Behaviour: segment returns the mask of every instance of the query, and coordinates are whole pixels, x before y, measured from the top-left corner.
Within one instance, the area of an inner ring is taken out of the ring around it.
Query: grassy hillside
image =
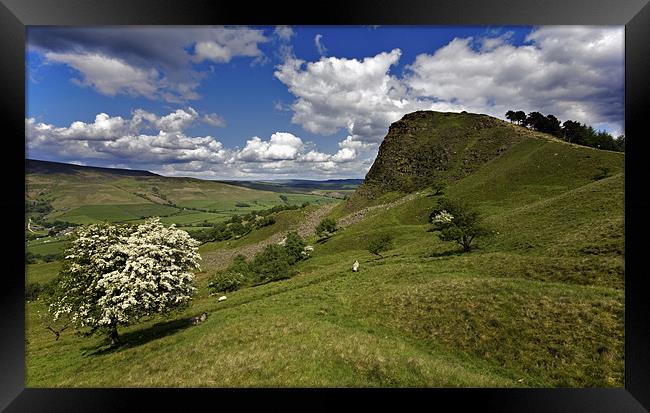
[[[371,208],[324,243],[308,239],[315,248],[312,258],[298,264],[299,274],[290,279],[228,293],[224,303],[208,295],[207,276],[213,270],[208,259],[198,280],[200,292],[190,308],[167,319],[153,319],[121,330],[125,344],[117,349],[106,348],[101,338],[84,338],[65,333],[58,342],[38,321],[37,312],[44,310],[40,301],[27,303],[27,387],[72,386],[281,386],[622,387],[624,383],[624,154],[570,145],[542,136],[534,136],[511,125],[498,126],[499,132],[472,128],[472,116],[460,130],[442,125],[458,135],[457,152],[474,153],[461,142],[464,135],[480,146],[481,138],[510,131],[521,136],[499,136],[498,141],[508,143],[498,153],[480,149],[478,161],[467,168],[451,157],[447,165],[449,184],[444,196],[464,199],[480,210],[497,235],[478,241],[476,250],[463,254],[455,244],[440,241],[429,229],[428,216],[440,198],[422,187],[403,201],[393,183],[407,178],[410,172],[382,173],[384,186],[366,186],[376,191],[372,201],[360,190],[356,202],[393,201],[390,207]],[[394,246],[381,260],[364,249],[370,235],[388,231],[395,237]],[[276,233],[270,229],[232,243],[215,243],[202,247],[202,254],[240,248]],[[284,210],[283,230],[299,224],[304,217]],[[330,213],[339,219],[364,206],[351,200],[354,208],[337,207]],[[190,327],[187,318],[208,311],[207,322]],[[48,267],[36,267],[39,277],[48,277]],[[360,262],[360,272],[354,274],[350,268],[355,259]],[[464,113],[453,122],[465,121]]]
[[[366,206],[379,203],[394,191],[406,193],[425,188],[435,180],[453,182],[476,173],[479,169],[497,159],[528,165],[526,157],[531,156],[537,160],[533,168],[544,168],[548,172],[551,166],[562,165],[573,168],[581,168],[582,174],[596,174],[599,167],[609,167],[606,160],[602,162],[586,161],[575,158],[576,154],[562,154],[572,159],[554,159],[554,153],[549,153],[555,146],[543,146],[547,143],[559,143],[575,149],[587,160],[590,154],[601,160],[606,159],[608,151],[591,150],[585,153],[582,146],[566,144],[553,136],[533,131],[486,115],[469,113],[450,113],[427,111],[418,111],[406,115],[390,126],[388,134],[380,146],[378,156],[369,171],[364,182],[345,207],[346,211],[356,210]],[[544,175],[544,171],[524,171],[513,165],[505,165],[514,168],[511,172],[519,174],[534,174],[542,179],[532,185],[548,185],[548,181],[561,181],[572,175],[563,170]],[[481,175],[490,177],[489,183],[493,188],[504,184],[503,179],[492,179],[494,169],[487,169]],[[517,154],[505,158],[500,155],[516,147]],[[539,154],[532,150],[533,146],[543,148]]]
[[[235,214],[244,214],[286,204],[299,205],[307,202],[318,205],[341,201],[326,194],[293,193],[259,190],[217,182],[188,178],[163,177],[146,171],[136,171],[106,168],[96,168],[42,161],[26,160],[26,205],[49,205],[52,209],[44,213],[27,212],[27,219],[41,219],[45,224],[60,221],[80,225],[102,222],[138,223],[149,217],[160,216],[165,224],[176,224],[181,227],[197,229],[202,225],[225,221]],[[25,231],[27,235],[40,238],[27,241],[27,252],[41,256],[61,253],[66,245],[67,237],[48,237],[46,231]]]
[[[180,218],[179,223],[189,223],[207,220],[211,222],[223,220],[235,213],[240,213],[269,208],[286,202],[279,195],[287,196],[287,203],[298,204],[305,202],[319,203],[330,202],[332,198],[307,194],[289,194],[258,190],[221,183],[190,178],[177,178],[163,177],[137,170],[133,176],[128,176],[128,170],[114,170],[107,168],[90,168],[73,165],[50,163],[38,161],[29,161],[26,177],[27,201],[46,201],[52,205],[53,211],[46,215],[47,220],[61,220],[74,223],[84,224],[107,220],[116,222],[133,221],[150,216],[164,216],[181,215],[184,208],[211,211],[206,214]]]

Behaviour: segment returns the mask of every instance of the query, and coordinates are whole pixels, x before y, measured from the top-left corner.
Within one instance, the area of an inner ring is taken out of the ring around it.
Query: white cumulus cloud
[[[390,67],[397,63],[401,55],[399,48],[360,60],[331,57],[314,62],[306,62],[295,59],[288,60],[277,68],[274,75],[286,85],[296,99],[291,106],[293,113],[292,121],[300,125],[310,132],[326,135],[332,134],[345,127],[353,138],[369,142],[380,142],[384,137],[389,124],[399,119],[405,113],[420,109],[432,107],[430,103],[407,99],[405,86],[395,77],[389,74]]]
[[[45,154],[49,157],[55,156],[57,160],[78,162],[82,160],[88,164],[117,165],[127,166],[134,169],[145,169],[171,176],[190,176],[219,179],[238,178],[260,178],[270,176],[315,178],[360,176],[364,174],[368,166],[366,159],[359,159],[359,153],[365,149],[364,144],[347,139],[339,143],[340,150],[332,154],[324,153],[312,148],[314,144],[310,142],[304,143],[301,138],[287,132],[276,132],[266,140],[256,136],[247,140],[243,148],[226,148],[218,139],[211,136],[191,136],[182,131],[201,118],[196,110],[187,107],[162,116],[140,109],[134,110],[131,120],[99,113],[93,122],[77,121],[62,127],[37,121],[33,118],[25,118],[28,156]]]
[[[502,118],[507,110],[539,111],[545,114],[553,114],[562,120],[572,119],[617,133],[623,130],[624,44],[623,27],[543,26],[533,30],[522,45],[513,45],[512,33],[478,38],[456,38],[431,54],[423,53],[407,64],[404,73],[400,75],[391,72],[399,62],[402,52],[398,49],[359,59],[321,57],[318,61],[308,62],[290,56],[276,68],[275,75],[296,98],[289,106],[293,113],[292,121],[312,133],[331,135],[343,129],[347,130],[349,142],[378,143],[383,139],[390,124],[406,114],[417,110],[462,111],[485,113]]]
[[[255,162],[269,161],[290,160],[295,159],[298,153],[303,146],[302,140],[290,133],[276,132],[271,137],[269,141],[263,141],[258,137],[254,137],[246,142],[245,147],[238,153],[237,158],[244,161]]]

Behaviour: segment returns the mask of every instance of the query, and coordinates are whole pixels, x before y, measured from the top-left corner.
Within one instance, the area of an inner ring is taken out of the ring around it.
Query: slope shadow
[[[120,344],[112,346],[108,345],[101,346],[94,351],[89,353],[89,355],[101,355],[108,354],[142,345],[150,342],[173,334],[192,326],[189,318],[183,318],[174,320],[156,323],[150,327],[143,329],[125,333],[119,336]]]

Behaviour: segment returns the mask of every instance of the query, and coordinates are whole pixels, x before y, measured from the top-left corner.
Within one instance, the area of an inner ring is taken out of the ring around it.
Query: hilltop
[[[470,175],[486,164],[501,156],[517,145],[531,141],[551,142],[592,151],[596,150],[581,146],[569,144],[550,135],[530,130],[484,114],[425,111],[417,111],[405,115],[399,120],[390,125],[388,133],[379,148],[378,156],[367,174],[363,183],[351,200],[348,207],[352,209],[359,207],[390,192],[410,193],[425,188],[437,179],[454,182]]]

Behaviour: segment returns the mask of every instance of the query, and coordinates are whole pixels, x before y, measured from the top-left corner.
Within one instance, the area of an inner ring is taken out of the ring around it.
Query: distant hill
[[[92,172],[120,176],[158,176],[160,175],[148,171],[140,170],[85,166],[63,163],[49,161],[26,159],[25,165],[27,174],[70,174],[87,173]]]
[[[220,182],[255,189],[279,192],[292,192],[305,193],[317,190],[335,191],[344,190],[353,190],[363,183],[363,179],[346,179],[314,180],[286,179],[284,180],[271,180],[249,181],[217,181]]]
[[[33,219],[39,218],[49,222],[57,220],[80,224],[86,224],[104,221],[121,222],[134,222],[149,216],[162,216],[165,222],[190,225],[219,222],[227,219],[234,214],[242,214],[257,210],[267,209],[277,205],[310,203],[315,204],[335,202],[334,196],[321,193],[309,194],[304,191],[291,191],[283,187],[275,187],[271,190],[227,183],[183,177],[165,177],[148,171],[82,166],[61,163],[26,159],[26,203],[34,208],[27,211]],[[36,209],[47,210],[45,214],[36,214]]]

